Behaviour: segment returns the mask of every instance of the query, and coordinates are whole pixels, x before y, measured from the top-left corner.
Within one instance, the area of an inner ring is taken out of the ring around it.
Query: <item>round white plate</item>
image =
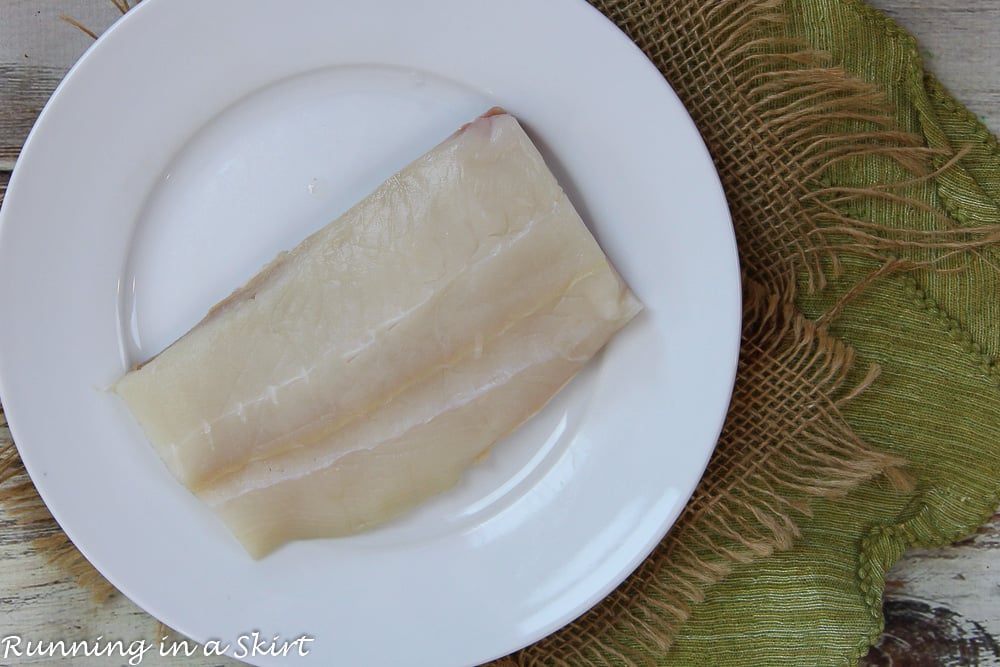
[[[0,217],[0,278],[4,316],[0,332],[0,389],[13,434],[32,478],[54,515],[79,548],[119,589],[165,623],[200,641],[219,640],[236,656],[259,665],[281,660],[252,652],[251,632],[282,642],[309,635],[305,660],[318,665],[461,665],[482,662],[518,649],[566,624],[601,599],[637,566],[672,525],[703,472],[723,422],[735,373],[739,336],[739,276],[733,234],[722,190],[697,130],[664,80],[628,39],[582,0],[297,1],[147,0],[106,33],[71,71],[42,114],[20,157]],[[648,309],[540,414],[502,443],[454,489],[381,529],[357,537],[291,544],[261,561],[251,561],[214,516],[169,476],[122,403],[104,389],[130,365],[159,351],[276,254],[335,217],[387,177],[495,103],[520,117],[599,241]]]

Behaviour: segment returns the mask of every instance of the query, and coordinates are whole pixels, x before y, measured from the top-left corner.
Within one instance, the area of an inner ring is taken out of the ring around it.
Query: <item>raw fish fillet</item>
[[[537,412],[641,307],[606,258],[515,118],[496,108],[467,125],[393,177],[335,221],[279,257],[210,312],[202,322],[153,359],[127,373],[115,386],[173,475],[217,511],[248,552],[258,558],[290,540],[348,535],[379,524],[455,484],[463,471],[492,444]]]

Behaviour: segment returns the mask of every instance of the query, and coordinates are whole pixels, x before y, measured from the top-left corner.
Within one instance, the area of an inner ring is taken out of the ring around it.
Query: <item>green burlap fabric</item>
[[[732,408],[710,468],[680,523],[641,568],[604,602],[569,627],[501,662],[508,664],[790,665],[844,665],[856,662],[881,632],[883,575],[905,549],[954,542],[988,519],[1000,500],[1000,156],[994,137],[923,71],[914,39],[861,0],[592,0],[649,55],[681,97],[706,140],[722,179],[734,218],[744,275],[743,349]],[[9,508],[37,521],[37,508],[11,447],[6,447],[2,489]],[[68,546],[50,544],[64,558]]]

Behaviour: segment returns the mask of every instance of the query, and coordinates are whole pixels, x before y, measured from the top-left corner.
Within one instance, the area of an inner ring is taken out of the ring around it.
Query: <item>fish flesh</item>
[[[536,413],[642,307],[605,256],[516,118],[498,108],[472,121],[391,178],[346,213],[270,263],[257,276],[213,308],[201,322],[158,355],[126,373],[114,386],[173,475],[217,512],[250,554],[259,558],[291,540],[350,535],[380,524],[449,487],[494,443]]]

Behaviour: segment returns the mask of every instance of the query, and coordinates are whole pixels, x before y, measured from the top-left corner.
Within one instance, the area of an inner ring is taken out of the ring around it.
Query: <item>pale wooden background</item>
[[[1000,635],[1000,514],[980,534],[949,548],[908,554],[890,574],[890,631],[884,639],[885,653],[871,656],[871,664],[1000,666],[1000,650],[995,643]],[[19,148],[41,106],[71,64],[92,43],[89,37],[58,19],[60,15],[73,16],[98,34],[120,16],[110,0],[0,0],[0,196],[4,191]],[[121,595],[98,605],[32,548],[28,535],[0,510],[0,638],[12,634],[34,639],[157,638],[158,624]],[[875,4],[918,37],[927,67],[995,133],[1000,131],[1000,0],[873,0]],[[912,633],[922,633],[919,616],[948,619],[951,634],[940,641],[954,644],[935,647],[913,643]],[[207,665],[236,664],[232,661],[160,658],[149,653],[142,665]],[[46,659],[4,659],[0,652],[0,664],[57,664]],[[79,659],[58,664],[107,665],[102,659]],[[980,635],[978,657],[969,653],[970,636]],[[945,653],[935,658],[934,649]],[[943,657],[950,650],[955,658]]]

